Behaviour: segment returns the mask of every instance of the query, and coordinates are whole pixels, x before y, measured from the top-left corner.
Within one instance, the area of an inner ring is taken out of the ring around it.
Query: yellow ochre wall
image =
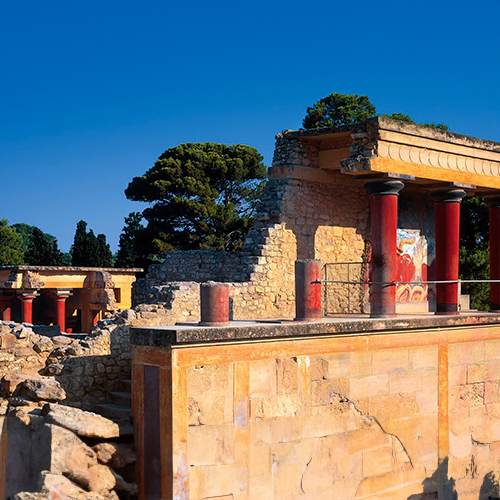
[[[260,340],[177,346],[166,348],[133,346],[133,401],[140,499],[153,498],[161,491],[162,499],[219,500],[292,500],[409,499],[454,498],[455,491],[459,500],[498,497],[498,462],[500,458],[500,328],[496,326],[476,326],[371,334],[327,336],[286,340]]]

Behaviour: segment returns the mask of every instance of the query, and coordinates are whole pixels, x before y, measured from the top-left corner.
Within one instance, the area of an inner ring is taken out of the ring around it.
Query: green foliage
[[[460,250],[460,279],[489,279],[489,210],[482,197],[476,196],[464,199],[461,205]],[[474,284],[465,282],[462,286],[462,293],[470,295],[471,303],[471,308],[485,311],[489,310],[489,285],[485,283]]]
[[[49,266],[61,266],[65,265],[65,261],[63,253],[59,250],[56,239],[44,233],[38,227],[32,227],[31,234],[31,240],[25,254],[25,260],[28,265]]]
[[[39,228],[29,225],[25,223],[17,223],[12,225],[18,234],[20,234],[23,240],[21,248],[24,253],[26,253],[32,242],[33,238],[34,230]],[[56,238],[54,236],[47,233],[43,233],[47,241],[52,242],[56,242]]]
[[[141,230],[141,238],[149,240],[151,247],[141,255],[163,254],[174,249],[195,249],[236,250],[241,247],[242,240],[251,227],[256,206],[265,182],[266,168],[256,149],[245,145],[228,145],[213,143],[186,143],[167,150],[159,157],[154,166],[141,177],[135,177],[124,192],[129,200],[148,202],[152,205],[142,213],[147,222],[146,230]]]
[[[424,123],[421,125],[431,128],[438,129],[446,131],[450,130],[448,126],[442,123],[434,124],[436,123]]]
[[[81,219],[77,224],[74,241],[70,251],[71,255],[71,262],[73,266],[96,267],[112,267],[113,261],[112,253],[109,246],[106,242],[106,238],[104,234],[100,234],[96,237],[92,230],[87,231],[87,223]]]
[[[23,265],[24,261],[22,248],[22,238],[12,227],[8,225],[8,221],[5,219],[0,219],[0,266],[6,266]]]
[[[120,268],[125,268],[142,267],[147,268],[153,257],[147,254],[150,249],[148,244],[147,229],[142,225],[143,215],[139,212],[132,212],[125,219],[125,225],[119,239],[119,248],[116,256],[115,267]]]
[[[367,96],[354,95],[334,93],[324,97],[307,109],[306,115],[303,121],[303,127],[306,129],[312,129],[344,125],[348,125],[364,121],[376,114],[376,108],[372,105]]]
[[[403,121],[414,124],[416,123],[410,116],[402,113],[395,113],[387,114],[388,113],[380,115],[382,116],[398,120]]]

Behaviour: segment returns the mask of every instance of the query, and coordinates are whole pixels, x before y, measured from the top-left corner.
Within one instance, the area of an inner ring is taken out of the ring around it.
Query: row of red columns
[[[396,303],[395,299],[397,272],[397,223],[398,193],[404,186],[402,181],[385,179],[370,181],[365,186],[370,193],[372,244],[372,300],[371,317],[392,317],[396,315]],[[460,216],[460,203],[466,193],[460,189],[452,188],[432,191],[431,195],[435,202],[436,281],[450,281],[454,283],[437,283],[436,288],[436,314],[449,315],[458,315],[459,238]],[[500,203],[498,207],[496,230],[500,236]],[[496,255],[498,272],[500,276],[500,257],[497,250]],[[498,303],[500,306],[500,287],[498,287]]]
[[[34,293],[25,293],[17,296],[17,297],[21,302],[21,313],[22,321],[26,323],[33,323],[33,312],[32,314],[33,300],[38,296]],[[65,303],[70,294],[63,295],[55,295],[54,298],[56,302],[56,323],[60,328],[61,332],[64,332],[66,328],[65,321]],[[3,321],[11,321],[11,306],[12,296],[0,296],[0,312]]]

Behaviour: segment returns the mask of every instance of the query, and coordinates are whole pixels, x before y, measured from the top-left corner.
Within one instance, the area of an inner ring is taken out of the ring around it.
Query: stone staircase
[[[107,394],[107,402],[98,404],[95,407],[95,412],[118,423],[132,422],[131,393],[131,380],[119,380],[115,391],[112,391]]]

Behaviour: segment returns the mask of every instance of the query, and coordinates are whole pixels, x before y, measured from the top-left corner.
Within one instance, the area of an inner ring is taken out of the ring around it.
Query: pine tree
[[[56,239],[44,233],[37,227],[33,227],[31,240],[25,255],[25,259],[28,265],[49,266],[61,266],[65,264],[64,256],[62,252],[59,250]]]
[[[24,265],[24,259],[23,252],[21,248],[22,244],[22,238],[8,223],[7,219],[0,219],[0,265],[5,266]]]
[[[87,232],[87,223],[82,220],[77,223],[74,242],[71,248],[72,266],[97,267],[112,267],[112,254],[109,246],[106,242],[106,238],[104,234],[100,234],[96,237],[92,229]]]
[[[125,225],[122,230],[119,240],[119,247],[115,264],[115,267],[120,268],[147,267],[147,240],[145,237],[145,227],[141,224],[143,217],[140,212],[132,212],[125,219]]]

